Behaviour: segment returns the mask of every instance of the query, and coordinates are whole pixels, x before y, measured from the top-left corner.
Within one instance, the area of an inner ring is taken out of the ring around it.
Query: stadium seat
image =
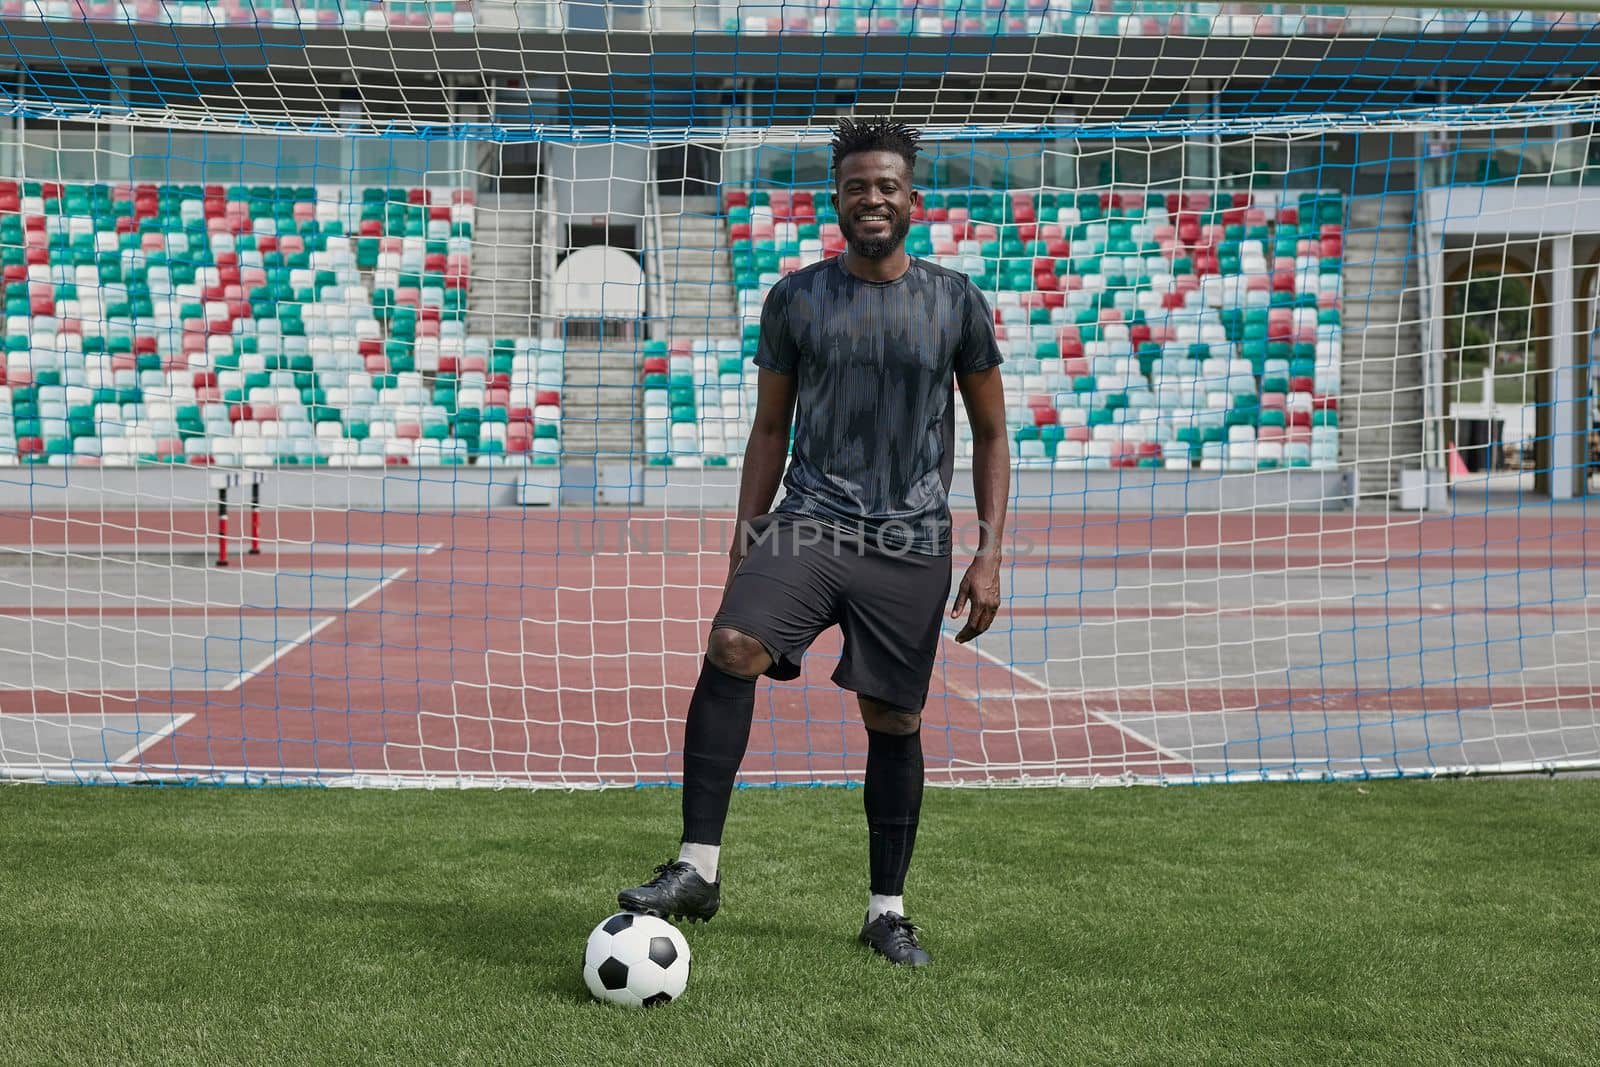
[[[558,462],[563,342],[472,337],[466,331],[474,211],[468,190],[266,186],[0,183],[0,259],[21,261],[24,271],[4,281],[5,349],[0,358],[6,417],[0,419],[0,454],[24,462],[119,465],[138,463],[346,465],[478,462]]]

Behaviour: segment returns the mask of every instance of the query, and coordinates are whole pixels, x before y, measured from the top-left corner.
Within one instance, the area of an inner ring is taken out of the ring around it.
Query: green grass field
[[[741,791],[728,832],[724,910],[712,924],[687,928],[695,963],[686,997],[668,1008],[642,1013],[592,1003],[579,975],[587,930],[612,910],[612,894],[673,851],[678,793],[659,789],[601,794],[0,788],[0,1060],[9,1063],[1064,1063],[1592,1063],[1600,1044],[1600,780],[1521,780],[1024,792],[930,791],[907,899],[937,963],[925,973],[898,973],[854,944],[864,904],[865,833],[858,790]]]

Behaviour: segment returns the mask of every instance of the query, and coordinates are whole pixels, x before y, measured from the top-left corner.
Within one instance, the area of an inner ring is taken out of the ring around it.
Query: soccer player
[[[921,195],[911,186],[920,133],[901,124],[842,120],[833,138],[834,201],[848,251],[789,274],[772,287],[763,307],[756,364],[759,370],[756,410],[745,454],[728,579],[686,718],[681,852],[645,884],[619,893],[623,909],[692,921],[710,919],[720,907],[719,850],[730,797],[752,725],[757,677],[795,679],[804,652],[822,630],[837,624],[845,642],[833,682],[856,693],[868,740],[864,798],[869,834],[870,895],[860,940],[896,964],[928,964],[901,898],[918,826],[924,778],[920,725],[952,577],[952,521],[947,501],[954,460],[954,384],[960,387],[974,437],[973,477],[979,525],[975,556],[961,581],[950,615],[970,611],[955,640],[968,642],[989,629],[999,607],[1001,544],[1010,471],[999,352],[990,309],[969,277],[908,256],[903,244]],[[786,492],[776,511],[768,514],[781,480]],[[792,419],[795,433],[786,473]]]

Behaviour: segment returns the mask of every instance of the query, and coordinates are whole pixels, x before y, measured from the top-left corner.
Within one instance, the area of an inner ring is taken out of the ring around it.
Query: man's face
[[[908,164],[898,154],[886,151],[855,152],[846,157],[838,169],[834,199],[841,231],[852,251],[864,259],[883,259],[900,247],[909,232],[913,205],[920,202],[920,194],[912,191]]]

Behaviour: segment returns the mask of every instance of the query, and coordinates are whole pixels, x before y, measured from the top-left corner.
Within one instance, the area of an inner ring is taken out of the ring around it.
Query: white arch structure
[[[557,267],[550,282],[554,314],[561,320],[580,319],[618,320],[632,323],[642,318],[645,310],[645,280],[643,271],[638,262],[619,248],[595,245],[575,250]]]

